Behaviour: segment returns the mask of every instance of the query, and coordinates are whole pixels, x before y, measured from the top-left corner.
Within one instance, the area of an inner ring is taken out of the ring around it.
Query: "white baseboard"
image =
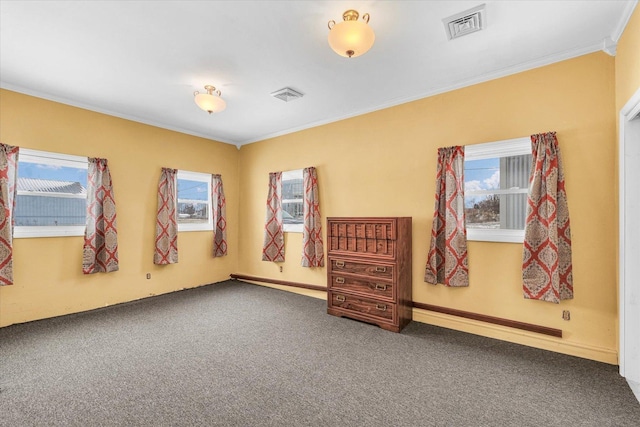
[[[640,383],[635,382],[630,380],[627,380],[628,383],[630,387],[637,399],[640,404]]]

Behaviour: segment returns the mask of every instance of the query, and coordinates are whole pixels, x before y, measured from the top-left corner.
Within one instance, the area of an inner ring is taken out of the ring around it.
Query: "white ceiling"
[[[606,48],[611,54],[638,0],[532,1],[486,1],[487,29],[451,41],[447,39],[442,19],[484,3],[478,1],[8,1],[0,0],[0,84],[4,88],[235,145],[241,145],[383,108]],[[328,20],[340,20],[344,11],[351,8],[371,15],[370,24],[377,36],[373,48],[363,56],[349,59],[336,55],[327,44]],[[228,109],[212,116],[196,107],[192,93],[207,84],[220,88]],[[305,94],[303,98],[287,103],[271,97],[270,93],[288,86]]]

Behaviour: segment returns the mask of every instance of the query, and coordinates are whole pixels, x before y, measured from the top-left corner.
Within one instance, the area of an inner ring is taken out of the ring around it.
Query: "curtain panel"
[[[317,173],[315,166],[303,169],[304,204],[303,207],[304,218],[303,233],[303,244],[302,267],[320,267],[324,266],[324,255],[322,235],[321,218],[319,206],[319,197]]]
[[[13,285],[13,254],[12,250],[13,230],[13,213],[15,201],[19,147],[0,143],[0,285]]]
[[[176,194],[177,184],[177,169],[166,168],[162,168],[158,186],[156,232],[154,258],[154,264],[159,265],[164,265],[178,263],[177,226],[177,198]]]
[[[265,224],[264,237],[262,256],[262,261],[282,262],[285,260],[284,251],[284,238],[282,216],[282,172],[274,172],[269,174],[269,184]]]
[[[111,272],[119,270],[118,254],[116,208],[111,177],[107,159],[97,158],[88,158],[87,213],[83,253],[83,274],[90,274],[100,272]]]
[[[570,224],[562,161],[555,131],[531,136],[532,146],[532,165],[529,186],[523,255],[523,289],[525,298],[558,303],[562,300],[573,298],[572,258]]]
[[[469,286],[468,277],[467,244],[464,208],[464,147],[460,146],[455,147],[439,148],[436,181],[435,207],[432,226],[431,239],[426,266],[424,281],[433,284],[439,283],[452,287]]]
[[[226,219],[226,200],[224,192],[222,179],[220,174],[212,174],[212,204],[213,216],[214,240],[213,257],[221,257],[227,255]]]

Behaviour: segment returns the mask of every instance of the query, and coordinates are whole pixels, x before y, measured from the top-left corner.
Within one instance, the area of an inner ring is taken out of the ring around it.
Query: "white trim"
[[[531,142],[530,137],[520,137],[513,139],[469,145],[464,147],[465,153],[465,162],[493,158],[531,154]],[[471,228],[467,226],[467,241],[479,241],[513,243],[524,243],[524,230],[496,229]],[[465,192],[465,197],[470,196],[488,194],[524,194],[528,193],[528,189],[521,189],[502,189],[482,190]]]
[[[207,187],[207,201],[202,200],[201,202],[207,202],[208,215],[207,222],[203,221],[199,223],[180,223],[178,220],[178,232],[205,231],[209,231],[213,230],[213,218],[211,194],[211,174],[190,171],[178,170],[176,180],[181,179],[206,183]],[[176,187],[176,206],[178,202],[177,187]]]
[[[33,163],[75,168],[88,170],[88,157],[84,156],[71,155],[25,148],[19,148],[19,162]]]
[[[638,89],[621,110],[619,114],[619,145],[618,143],[619,164],[619,275],[619,372],[621,376],[626,377],[627,372],[626,365],[627,347],[626,338],[627,334],[626,315],[627,304],[629,303],[626,298],[627,292],[626,276],[627,272],[627,257],[631,258],[635,254],[627,255],[626,250],[627,222],[626,224],[627,183],[625,178],[627,169],[625,155],[627,142],[626,139],[626,130],[627,122],[637,117],[640,112],[640,89]],[[627,165],[631,168],[638,168],[638,165]],[[635,378],[633,380],[639,380]]]
[[[282,180],[283,186],[285,180],[295,180],[302,179],[304,184],[304,178],[303,169],[303,168],[285,171],[282,172]],[[288,233],[303,233],[304,223],[296,224],[285,224],[283,221],[283,232]],[[281,204],[288,203],[299,203],[304,206],[304,199],[283,199]]]
[[[23,163],[31,163],[74,168],[88,170],[88,158],[83,156],[72,155],[25,148],[19,148],[18,164]],[[14,238],[67,237],[70,236],[84,236],[86,225],[61,225],[59,226],[14,226]],[[48,197],[75,198],[86,200],[87,195],[53,193],[22,191],[17,191],[15,195],[25,196]]]
[[[601,41],[592,45],[580,48],[568,50],[557,54],[547,56],[531,61],[526,62],[457,82],[447,86],[423,92],[419,94],[408,97],[397,98],[370,108],[363,109],[356,112],[309,123],[304,125],[264,135],[239,142],[236,144],[243,145],[261,141],[343,120],[407,103],[482,83],[548,65],[585,55],[603,50]]]
[[[198,137],[209,140],[234,145],[238,144],[237,141],[223,139],[177,126],[173,126],[157,122],[152,120],[129,114],[121,113],[77,101],[40,91],[26,88],[21,86],[0,81],[0,88],[59,103],[119,118],[164,129]]]
[[[81,236],[85,236],[85,231],[86,225],[80,226],[14,226],[14,238],[39,238],[58,237]]]
[[[467,241],[474,241],[500,242],[507,243],[524,243],[524,230],[494,229],[485,229],[471,228],[467,227]]]
[[[627,380],[628,384],[633,392],[636,398],[639,402],[640,404],[640,383],[637,383],[633,381]]]
[[[0,87],[9,90],[69,105],[104,114],[129,120],[210,140],[234,145],[239,149],[243,145],[266,140],[272,138],[312,128],[377,111],[425,98],[467,87],[559,62],[603,50],[601,41],[592,45],[568,50],[555,54],[542,57],[535,60],[525,62],[470,78],[461,80],[447,86],[425,91],[413,96],[397,98],[372,107],[359,110],[352,113],[336,116],[327,119],[312,122],[280,131],[266,134],[244,140],[226,139],[160,123],[128,114],[119,113],[38,91],[0,81]]]
[[[631,17],[638,2],[638,0],[633,0],[626,3],[625,9],[617,25],[613,31],[611,35],[611,39],[617,44],[625,29]]]
[[[531,154],[531,141],[530,137],[518,137],[520,138],[469,145],[464,146],[465,154],[465,160],[478,160],[490,158],[509,156],[524,155]]]

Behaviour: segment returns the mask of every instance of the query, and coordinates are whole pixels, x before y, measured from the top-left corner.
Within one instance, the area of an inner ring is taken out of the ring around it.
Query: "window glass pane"
[[[467,228],[486,229],[504,229],[523,230],[526,212],[526,208],[527,194],[492,194],[480,196],[474,198],[474,203],[470,204],[465,199],[465,219]]]
[[[525,219],[528,183],[531,164],[531,154],[489,158],[475,160],[465,160],[465,215],[467,228],[492,229],[523,230]]]
[[[304,220],[303,205],[303,198],[304,194],[303,189],[303,178],[302,169],[283,172],[282,177],[282,205],[283,225],[285,225],[285,231],[288,231],[286,225],[291,224],[303,224]]]
[[[86,215],[86,197],[87,171],[86,167],[71,167],[48,164],[44,162],[40,163],[24,162],[19,160],[18,168],[17,191],[14,218],[15,226],[84,226]]]
[[[209,211],[208,207],[209,201],[209,189],[207,182],[177,178],[177,187],[178,223],[188,224],[189,223],[208,223]]]

